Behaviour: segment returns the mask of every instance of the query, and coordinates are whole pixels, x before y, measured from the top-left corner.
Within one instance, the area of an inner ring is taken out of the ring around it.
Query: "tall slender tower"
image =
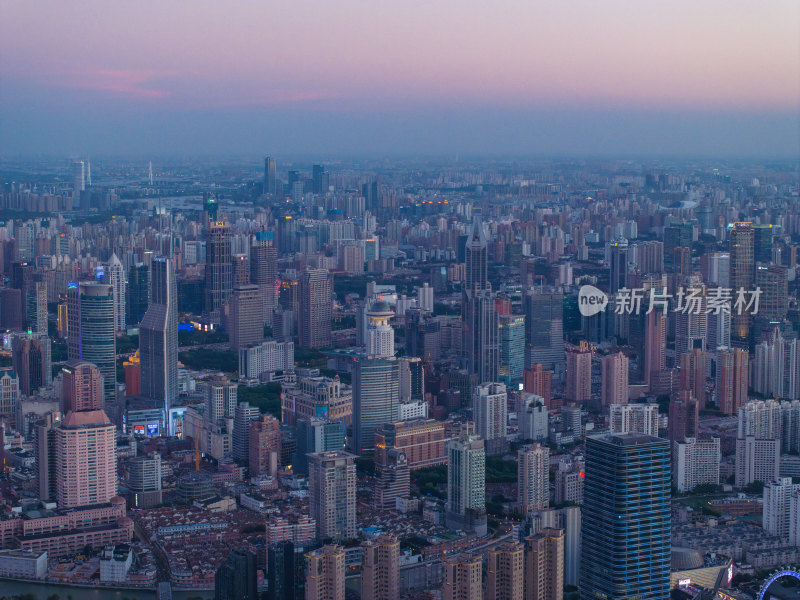
[[[116,361],[114,319],[114,297],[111,285],[97,283],[83,282],[79,284],[69,283],[68,288],[68,356],[70,360],[82,360],[90,362],[97,366],[103,376],[104,386],[104,398],[107,406],[116,400]]]
[[[584,491],[580,593],[582,600],[620,600],[632,598],[662,600],[669,597],[670,573],[670,448],[668,440],[635,433],[609,434],[589,437],[586,446],[586,474]]]
[[[114,320],[115,332],[126,332],[126,314],[127,284],[123,266],[116,254],[114,252],[109,260],[105,276],[105,282],[112,286],[114,298]]]
[[[264,194],[271,196],[275,196],[277,192],[276,162],[274,157],[265,157],[264,180]]]
[[[322,539],[332,539],[338,541],[354,538],[356,531],[356,475],[355,456],[343,451],[319,452],[308,455],[310,511],[317,524],[317,538]]]
[[[205,308],[206,313],[211,321],[217,324],[221,323],[221,310],[232,290],[233,274],[231,247],[231,233],[228,224],[223,221],[214,221],[209,224],[207,232],[205,278],[206,285]]]
[[[489,287],[488,278],[488,258],[487,249],[488,245],[486,235],[480,217],[476,215],[473,221],[472,230],[468,237],[465,248],[466,266],[466,277],[464,285],[464,289],[469,292],[485,290]]]
[[[612,404],[624,404],[628,402],[628,374],[629,360],[623,353],[618,352],[613,354],[605,355],[602,359],[602,406],[606,407]]]
[[[298,324],[299,347],[312,349],[323,348],[331,345],[332,295],[333,291],[332,277],[327,269],[308,269],[300,275],[300,290]]]
[[[255,234],[255,241],[250,250],[250,280],[252,284],[258,286],[261,294],[263,318],[264,323],[268,325],[272,324],[272,317],[276,304],[277,256],[277,249],[273,244],[273,232],[262,231]]]
[[[353,371],[353,425],[352,448],[357,455],[374,451],[376,430],[384,424],[395,421],[400,397],[399,392],[400,370],[399,362],[394,358],[360,358],[356,362]]]
[[[533,511],[545,510],[549,504],[549,449],[537,443],[518,449],[518,510],[525,515]]]
[[[163,407],[166,413],[176,402],[178,395],[178,367],[178,348],[177,287],[171,261],[167,258],[155,258],[152,262],[152,300],[139,327],[140,336],[141,386],[142,394],[156,402],[158,406]]]
[[[644,383],[650,386],[653,372],[663,371],[666,367],[666,337],[667,317],[665,313],[657,308],[645,316],[645,340],[644,373]]]
[[[752,290],[754,286],[755,266],[754,252],[755,234],[752,222],[735,222],[732,227],[729,240],[730,252],[730,285],[734,299],[738,290],[742,288],[746,291]],[[741,316],[734,311],[732,315],[732,327],[731,342],[733,346],[748,349],[750,314],[743,311]]]
[[[526,538],[525,575],[525,600],[562,600],[563,594],[565,567],[565,537],[563,529],[549,528],[544,528],[541,532]]]
[[[394,344],[394,328],[389,324],[389,320],[394,314],[387,303],[382,301],[378,301],[373,304],[366,313],[368,320],[368,324],[366,334],[366,355],[370,357],[393,357],[395,353]]]
[[[480,536],[486,534],[485,487],[485,456],[484,441],[478,436],[466,433],[459,437],[448,440],[446,446],[448,462],[446,523],[449,528],[473,531]]]

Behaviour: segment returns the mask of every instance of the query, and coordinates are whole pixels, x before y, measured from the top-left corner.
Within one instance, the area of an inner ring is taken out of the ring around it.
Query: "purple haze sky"
[[[6,155],[37,153],[198,154],[305,154],[322,158],[366,154],[632,154],[797,156],[800,152],[800,3],[795,0],[558,0],[546,1],[407,0],[189,1],[127,2],[7,0],[0,5],[0,151]]]

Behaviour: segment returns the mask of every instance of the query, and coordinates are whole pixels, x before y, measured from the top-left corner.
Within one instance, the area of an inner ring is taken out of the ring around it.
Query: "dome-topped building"
[[[386,302],[380,300],[373,303],[371,307],[367,311],[368,325],[366,337],[366,355],[369,357],[390,357],[394,356],[394,329],[388,322],[394,314]]]

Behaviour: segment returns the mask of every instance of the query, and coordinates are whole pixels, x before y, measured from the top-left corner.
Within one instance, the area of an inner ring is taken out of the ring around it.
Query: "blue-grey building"
[[[611,600],[636,598],[640,600],[664,600],[669,598],[670,568],[670,449],[668,440],[636,433],[589,436],[586,446],[586,475],[584,489],[580,594],[582,600]]]

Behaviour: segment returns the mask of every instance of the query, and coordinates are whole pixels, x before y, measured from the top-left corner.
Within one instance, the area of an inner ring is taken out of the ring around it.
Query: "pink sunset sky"
[[[585,118],[588,113],[697,115],[706,111],[764,119],[764,135],[776,129],[776,117],[794,125],[800,105],[800,1],[683,0],[425,1],[409,0],[257,2],[253,1],[63,2],[8,0],[0,6],[0,137],[4,146],[42,144],[50,127],[58,148],[81,135],[80,145],[109,144],[97,138],[101,123],[139,119],[168,123],[177,116],[210,132],[226,123],[241,128],[245,114],[254,114],[253,127],[280,139],[275,123],[284,112],[325,126],[347,128],[393,127],[379,116],[403,114],[407,127],[424,129],[439,111],[488,112],[502,124],[534,111],[566,111]],[[793,152],[792,141],[781,152]],[[752,122],[750,136],[760,127]],[[143,138],[132,145],[145,147]]]

